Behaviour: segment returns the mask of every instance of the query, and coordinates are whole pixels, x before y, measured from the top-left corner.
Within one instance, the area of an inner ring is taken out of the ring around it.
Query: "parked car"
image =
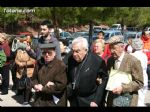
[[[91,44],[96,38],[97,40],[97,37],[98,33],[92,33],[92,38],[89,39],[89,32],[85,31],[81,31],[79,32],[75,32],[72,36],[73,38],[77,38],[77,37],[81,36],[87,39],[88,43]]]
[[[113,24],[110,28],[110,30],[122,30],[121,24]]]
[[[104,40],[106,41],[113,36],[118,35],[123,37],[123,36],[120,30],[107,30],[105,31],[104,32]]]
[[[126,27],[126,30],[129,31],[137,31],[135,32],[139,31],[139,28],[137,27]]]
[[[150,27],[146,27],[145,30],[146,31],[150,31]]]
[[[80,32],[76,32],[72,34],[73,39],[74,38],[78,38],[77,37],[81,36],[87,39],[89,38],[89,32],[85,31],[78,31]]]
[[[69,45],[72,43],[73,37],[69,32],[61,32],[60,35],[60,39],[62,39],[66,40]]]
[[[135,32],[131,31],[128,31],[123,34],[125,44],[126,43],[127,43],[128,38],[134,38],[132,39],[136,38],[140,38],[142,34],[142,32],[138,32],[134,31]]]
[[[101,31],[107,30],[107,28],[104,28],[100,26],[93,26],[93,32],[96,33],[100,32]]]

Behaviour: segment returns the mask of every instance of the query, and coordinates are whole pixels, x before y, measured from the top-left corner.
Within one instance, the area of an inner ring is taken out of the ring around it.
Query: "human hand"
[[[39,84],[38,84],[34,86],[35,91],[37,92],[42,91],[43,85]]]
[[[50,81],[45,85],[49,87],[54,85],[54,83]]]
[[[37,84],[35,86],[34,84],[34,89],[37,93],[39,91],[38,86],[38,84]]]
[[[27,45],[26,48],[27,51],[31,50],[31,49],[30,45]]]
[[[98,106],[95,102],[91,102],[90,105],[90,107],[98,107]]]
[[[19,64],[19,67],[23,67],[24,65],[21,61]]]
[[[115,88],[111,91],[115,94],[121,94],[122,92],[122,88],[123,90],[122,86]]]
[[[38,90],[41,91],[42,91],[43,85],[42,84],[38,84]]]

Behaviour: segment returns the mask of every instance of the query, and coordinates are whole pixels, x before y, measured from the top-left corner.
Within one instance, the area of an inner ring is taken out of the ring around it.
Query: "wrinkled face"
[[[82,62],[82,61],[86,55],[87,53],[87,49],[83,48],[81,44],[82,43],[74,43],[72,46],[72,50],[73,58],[78,62]]]
[[[50,29],[46,26],[48,25],[42,25],[40,26],[41,30],[41,35],[45,37],[47,37],[50,33]]]
[[[115,59],[118,59],[120,57],[124,50],[124,46],[119,44],[114,45],[110,46],[110,48],[112,55]]]
[[[53,60],[54,59],[56,54],[54,49],[42,49],[41,52],[42,50],[42,54],[44,58],[45,62],[49,62]]]
[[[101,44],[102,43],[95,43],[93,46],[93,52],[99,55],[100,54],[103,52],[103,48]]]

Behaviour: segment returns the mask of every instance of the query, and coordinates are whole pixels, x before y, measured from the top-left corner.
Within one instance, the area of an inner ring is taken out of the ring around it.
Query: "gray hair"
[[[132,43],[131,46],[136,50],[141,50],[143,47],[143,41],[139,38],[134,38],[136,39],[132,39]]]
[[[82,45],[80,46],[84,48],[87,49],[87,52],[89,48],[87,47],[89,46],[88,43],[87,39],[83,37],[78,37],[76,38],[72,41],[72,45],[78,43],[79,43]]]

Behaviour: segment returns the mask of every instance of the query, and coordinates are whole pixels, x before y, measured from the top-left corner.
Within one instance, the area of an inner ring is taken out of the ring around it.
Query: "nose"
[[[111,53],[114,53],[114,51],[115,50],[111,49]]]

